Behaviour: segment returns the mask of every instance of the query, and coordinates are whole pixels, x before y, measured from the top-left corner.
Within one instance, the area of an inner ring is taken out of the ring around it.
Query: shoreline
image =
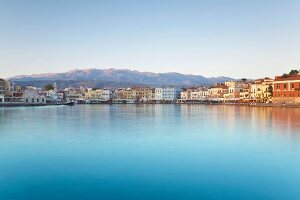
[[[41,103],[37,104],[31,103],[0,103],[0,107],[34,107],[49,106],[59,106],[70,105],[67,103]]]
[[[148,105],[146,104],[157,105],[171,104],[178,105],[219,105],[234,106],[238,106],[257,107],[268,107],[287,108],[300,108],[300,105],[279,104],[256,103],[207,103],[171,103],[173,102],[165,103],[156,103],[148,102],[150,103],[142,102],[140,103],[84,103],[74,104],[77,105]],[[16,103],[0,103],[0,107],[32,107],[51,106],[70,106],[70,105],[66,103],[54,104],[36,104]]]

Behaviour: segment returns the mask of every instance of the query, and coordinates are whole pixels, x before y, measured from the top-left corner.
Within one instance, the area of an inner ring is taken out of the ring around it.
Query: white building
[[[198,90],[191,92],[191,100],[207,100],[209,96],[209,91],[206,89],[199,88]]]
[[[157,101],[161,101],[163,98],[163,88],[155,88],[155,100]]]
[[[103,89],[101,95],[101,99],[103,100],[107,100],[105,101],[109,100],[112,100],[113,98],[113,94],[112,90],[107,89]]]
[[[83,99],[83,95],[85,91],[82,88],[78,89],[80,88],[74,88],[70,87],[65,89],[66,95],[66,100],[69,101],[82,101]]]
[[[207,88],[204,88],[200,87],[198,88],[194,88],[186,89],[186,90],[181,92],[181,99],[177,99],[179,100],[177,102],[181,103],[192,102],[190,101],[194,102],[207,100],[209,96],[209,92]]]
[[[36,88],[28,86],[26,90],[24,91],[23,96],[23,101],[27,104],[44,104],[46,103],[46,99],[45,96],[41,95],[40,94],[38,90]]]
[[[88,90],[85,94],[84,98],[87,100],[92,100],[107,101],[112,99],[113,97],[113,92],[111,90],[107,89],[99,89],[95,90]]]
[[[54,91],[57,92],[58,91],[57,86],[56,82],[55,84],[54,82]]]
[[[250,90],[250,95],[251,99],[258,100],[256,101],[262,102],[266,102],[272,98],[272,96],[273,84],[274,80],[267,77],[263,79],[257,79],[252,85],[251,83]]]
[[[59,96],[56,91],[57,90],[49,90],[48,92],[47,90],[46,96],[47,100],[51,102],[55,102],[63,100],[62,99],[61,100]]]
[[[182,90],[176,87],[170,86],[167,87],[163,87],[162,94],[162,100],[167,101],[177,101],[175,100],[180,99],[181,91]]]

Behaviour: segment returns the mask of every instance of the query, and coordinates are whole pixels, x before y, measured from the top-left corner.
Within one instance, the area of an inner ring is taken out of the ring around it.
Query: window
[[[294,83],[292,83],[291,86],[291,88],[295,89],[294,88]]]
[[[284,84],[284,89],[288,88],[287,87],[287,84]]]
[[[34,103],[34,99],[32,97],[32,103]]]
[[[28,99],[26,99],[26,103],[28,103]]]
[[[280,89],[280,84],[277,84],[277,89]]]
[[[37,103],[39,103],[39,99],[37,99]]]
[[[1,100],[0,98],[0,102],[3,102],[2,98]]]

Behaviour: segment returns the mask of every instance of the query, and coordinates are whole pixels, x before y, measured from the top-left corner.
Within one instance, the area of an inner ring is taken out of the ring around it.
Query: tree
[[[242,78],[241,81],[245,83],[247,80],[246,78]]]
[[[49,84],[48,84],[44,86],[44,90],[46,91],[53,90],[54,89],[53,85]]]
[[[284,78],[288,77],[289,75],[285,73],[281,76]]]
[[[294,75],[299,73],[299,71],[297,70],[291,70],[289,74],[290,75]]]
[[[269,85],[268,90],[268,91],[271,95],[272,97],[273,95],[273,89],[272,85]]]

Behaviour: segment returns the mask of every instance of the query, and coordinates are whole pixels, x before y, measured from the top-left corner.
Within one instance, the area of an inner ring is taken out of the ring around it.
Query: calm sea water
[[[38,199],[42,200],[55,199],[154,199],[243,199],[300,200],[300,109],[282,108],[257,108],[226,106],[185,105],[83,105],[71,107],[63,106],[11,108],[0,108],[0,200]]]

